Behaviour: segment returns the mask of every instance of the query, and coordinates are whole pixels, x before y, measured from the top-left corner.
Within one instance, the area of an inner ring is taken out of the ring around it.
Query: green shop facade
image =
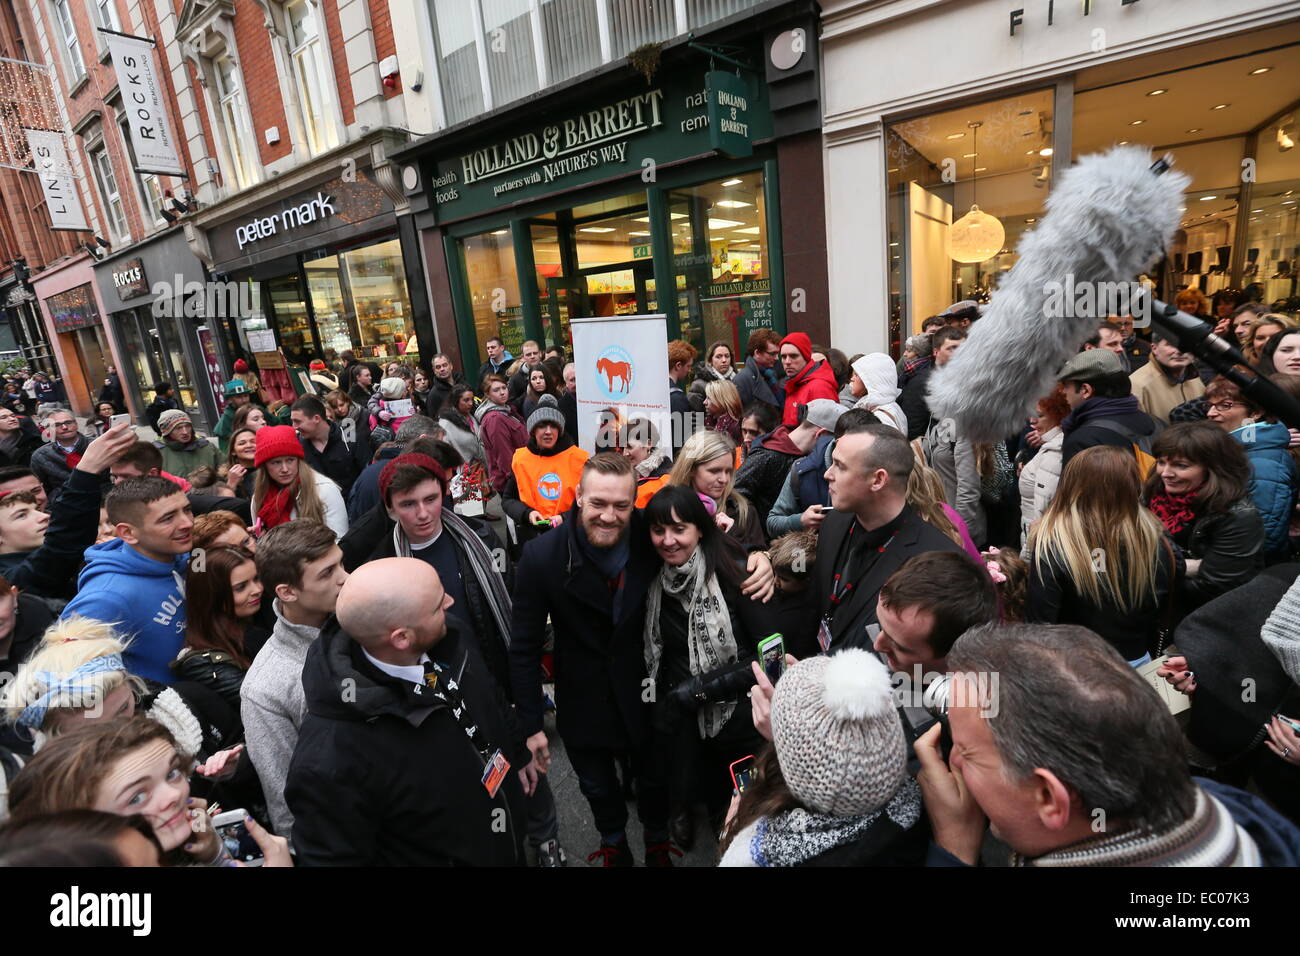
[[[730,342],[738,355],[753,329],[805,329],[816,339],[825,337],[825,242],[816,50],[816,22],[805,4],[791,4],[733,22],[716,33],[665,45],[650,80],[623,61],[475,121],[427,137],[395,155],[421,240],[440,349],[470,373],[485,359],[485,342],[496,335],[516,357],[525,339],[571,347],[569,324],[573,318],[662,312],[667,316],[668,338],[683,338],[701,350],[716,340]]]

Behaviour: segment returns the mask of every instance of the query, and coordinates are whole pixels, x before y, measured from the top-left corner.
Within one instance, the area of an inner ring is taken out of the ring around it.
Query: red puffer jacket
[[[792,379],[787,379],[784,385],[786,396],[782,423],[791,426],[798,424],[798,415],[797,406],[807,404],[816,399],[827,399],[838,402],[839,389],[833,373],[825,362],[807,364],[802,371]]]

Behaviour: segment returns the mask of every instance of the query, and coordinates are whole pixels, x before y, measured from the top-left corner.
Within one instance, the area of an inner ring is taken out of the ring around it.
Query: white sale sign
[[[153,55],[154,43],[153,39],[131,36],[100,28],[100,32],[110,52],[121,95],[123,112],[127,119],[135,154],[137,172],[184,176],[166,108],[167,94],[158,77]]]
[[[25,133],[35,169],[40,181],[53,230],[90,231],[72,173],[62,133],[55,131],[26,129]]]
[[[603,423],[616,416],[623,424],[638,419],[649,420],[658,431],[660,451],[670,452],[673,435],[669,401],[666,325],[666,316],[660,314],[571,319],[571,329],[573,338],[579,432],[579,445],[590,452],[596,452],[597,435]]]

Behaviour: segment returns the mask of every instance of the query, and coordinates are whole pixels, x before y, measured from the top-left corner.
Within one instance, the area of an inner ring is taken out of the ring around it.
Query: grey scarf
[[[471,527],[460,517],[445,508],[442,513],[442,523],[444,532],[449,534],[466,562],[488,604],[498,631],[508,649],[510,643],[512,609],[511,598],[502,576],[496,569],[492,554]],[[412,557],[409,541],[400,523],[396,521],[393,533],[395,557]]]
[[[648,587],[644,630],[645,658],[650,680],[656,680],[663,647],[659,618],[665,593],[679,602],[685,611],[688,623],[687,640],[691,675],[699,675],[735,662],[738,652],[729,613],[715,574],[708,574],[702,550],[698,548],[681,567],[664,566]],[[737,706],[734,700],[702,706],[697,713],[700,735],[705,738],[716,737]]]
[[[648,478],[659,468],[667,457],[663,452],[656,449],[651,451],[640,463],[634,466],[634,471],[638,478]]]
[[[801,809],[790,810],[758,821],[749,850],[758,866],[780,867],[797,865],[838,847],[854,842],[885,818],[904,830],[910,830],[920,819],[922,803],[920,788],[914,779],[908,778],[886,805],[870,813],[847,817],[837,817]]]
[[[1298,578],[1274,607],[1261,630],[1261,639],[1275,656],[1292,682],[1300,686],[1300,578]]]

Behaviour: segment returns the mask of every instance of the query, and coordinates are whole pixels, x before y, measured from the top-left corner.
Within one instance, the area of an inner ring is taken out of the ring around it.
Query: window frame
[[[209,57],[216,96],[216,111],[225,143],[223,160],[233,175],[225,178],[233,180],[234,191],[242,191],[261,181],[256,154],[256,142],[252,135],[251,115],[248,108],[238,62],[228,49]],[[221,67],[222,60],[230,65],[229,75],[234,85],[227,89]],[[239,148],[245,135],[252,146],[253,154]]]
[[[100,141],[93,147],[87,149],[95,181],[104,205],[108,229],[116,242],[132,242],[129,222],[125,207],[105,139],[101,137]],[[111,192],[105,179],[106,173],[113,188]]]
[[[73,75],[68,85],[70,90],[88,78],[88,71],[72,15],[72,0],[50,0],[53,14],[62,38],[63,56],[65,64]]]
[[[290,79],[296,93],[305,141],[302,146],[308,156],[315,157],[338,147],[342,141],[341,117],[337,115],[337,91],[332,83],[333,71],[327,36],[323,29],[324,23],[323,12],[316,0],[289,0],[283,5],[284,35]],[[314,31],[311,37],[295,45],[293,11],[302,8],[309,14],[302,22],[310,22]],[[320,126],[315,128],[311,122],[306,94],[311,93],[312,80],[315,85],[316,102]],[[304,77],[304,66],[310,66],[310,77]]]

